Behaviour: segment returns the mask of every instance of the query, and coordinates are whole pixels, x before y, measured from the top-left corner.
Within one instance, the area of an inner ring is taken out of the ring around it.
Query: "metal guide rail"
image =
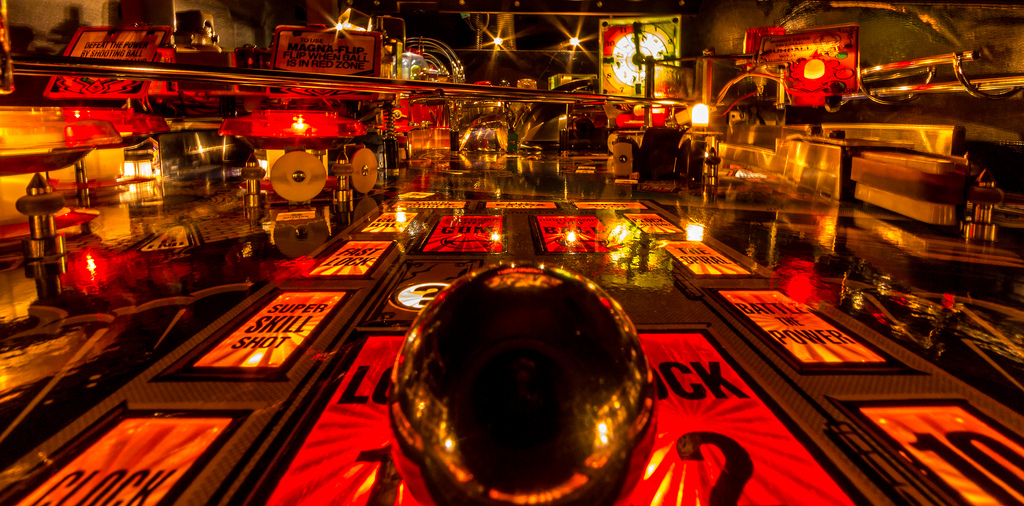
[[[55,56],[34,56],[14,59],[15,74],[37,76],[67,76],[165,81],[189,81],[254,86],[300,87],[386,93],[440,92],[453,98],[480,98],[532,102],[569,103],[606,101],[678,106],[688,105],[684,100],[663,98],[650,99],[639,97],[524,89],[477,85],[405,80],[349,75],[331,75],[273,70],[227,68],[196,65],[141,62],[133,61],[112,63],[111,60]]]

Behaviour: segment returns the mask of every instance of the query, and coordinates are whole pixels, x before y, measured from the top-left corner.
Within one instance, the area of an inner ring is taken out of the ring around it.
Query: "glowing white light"
[[[686,239],[689,241],[702,241],[704,234],[704,226],[699,224],[689,224],[686,228]]]
[[[707,105],[699,103],[691,109],[691,118],[694,126],[705,126],[709,124],[709,110]]]

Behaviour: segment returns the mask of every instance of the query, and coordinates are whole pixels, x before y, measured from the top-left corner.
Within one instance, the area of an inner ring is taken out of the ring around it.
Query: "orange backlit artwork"
[[[465,209],[467,202],[465,201],[443,201],[432,200],[428,201],[400,201],[394,204],[395,209]]]
[[[553,202],[525,201],[504,201],[500,202],[486,202],[486,208],[491,209],[557,209],[557,205]]]
[[[829,324],[803,306],[777,291],[719,291],[720,294],[801,363],[814,364],[884,363],[886,360],[850,336]]]
[[[666,243],[665,248],[671,255],[694,274],[711,276],[724,275],[743,275],[750,274],[747,270],[710,247],[698,241],[679,241]]]
[[[860,406],[860,411],[880,429],[900,445],[901,454],[905,452],[931,471],[931,475],[943,481],[967,503],[980,506],[1024,503],[1024,447],[958,405],[916,405],[912,406]]]
[[[280,294],[197,361],[193,367],[228,368],[276,368],[285,363],[295,350],[305,342],[324,319],[345,296],[344,292],[286,292]]]
[[[404,231],[416,216],[419,213],[411,212],[389,212],[383,213],[361,231],[367,233],[398,233]]]
[[[378,262],[392,242],[388,241],[349,241],[341,248],[325,259],[309,272],[306,276],[366,276]]]
[[[642,232],[651,234],[672,233],[682,233],[683,231],[677,226],[673,224],[658,214],[625,214],[624,216],[640,229]]]
[[[127,418],[119,423],[81,454],[31,493],[18,505],[53,504],[159,504],[233,420],[230,418]]]
[[[645,205],[639,202],[631,201],[575,201],[574,204],[577,209],[586,210],[610,210],[633,209],[648,209]]]

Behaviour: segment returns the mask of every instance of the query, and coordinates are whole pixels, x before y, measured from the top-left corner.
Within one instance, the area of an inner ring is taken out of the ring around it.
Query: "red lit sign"
[[[630,505],[668,504],[662,498],[672,498],[672,504],[713,504],[711,493],[722,494],[730,504],[848,505],[852,503],[832,479],[702,334],[641,334],[641,341],[657,380],[657,434],[654,449],[644,475],[632,494]],[[392,464],[390,454],[390,433],[386,402],[391,370],[404,338],[400,336],[369,337],[272,493],[269,505],[331,504],[366,505],[370,497],[395,497],[395,506],[418,505],[400,481],[378,479]]]
[[[323,276],[352,277],[359,277],[368,275],[377,264],[392,243],[391,241],[349,241],[341,248],[322,261],[306,275],[310,277]]]
[[[486,208],[491,209],[556,209],[557,205],[553,202],[540,202],[518,201],[505,201],[501,202],[486,202]]]
[[[285,292],[280,294],[193,364],[196,368],[246,368],[263,370],[281,367],[297,348],[305,344],[316,329],[345,296],[344,292]]]
[[[777,291],[718,291],[723,297],[768,335],[775,344],[782,348],[800,363],[809,364],[883,363],[887,361],[850,336],[829,324],[803,306]]]
[[[423,248],[423,253],[499,253],[503,251],[502,216],[443,216]]]
[[[676,233],[682,233],[681,229],[657,214],[623,214],[628,219],[643,232],[651,234]]]
[[[367,233],[398,233],[404,231],[416,216],[416,212],[390,212],[383,213],[361,231]]]
[[[633,209],[644,210],[648,209],[645,205],[639,202],[631,201],[575,201],[573,203],[577,209],[586,210],[616,210]]]
[[[535,216],[545,252],[550,253],[583,252],[606,252],[611,251],[605,237],[605,228],[598,218],[591,216]]]
[[[64,53],[64,56],[87,58],[110,59],[124,61],[156,61],[159,47],[170,37],[170,27],[151,27],[136,29],[105,27],[83,27],[78,29]],[[135,81],[116,79],[57,76],[51,79],[44,93],[45,98],[58,99],[79,99],[88,98],[111,99],[132,99],[145,97],[149,86],[148,81]]]
[[[641,334],[641,343],[658,380],[657,433],[654,449],[642,480],[634,490],[631,504],[666,504],[657,498],[672,498],[671,504],[711,504],[719,500],[724,504],[763,505],[767,504],[846,505],[853,503],[833,480],[702,334]],[[712,491],[719,497],[712,500]]]
[[[382,40],[380,32],[361,32],[350,30],[337,30],[333,28],[312,28],[304,26],[280,26],[275,29],[272,64],[273,69],[297,72],[339,75],[355,75],[377,77],[381,76],[381,57]],[[286,88],[271,88],[270,96],[318,98],[333,98],[361,96],[365,98],[367,94],[359,94],[346,90],[333,90],[321,88],[290,87]]]
[[[794,106],[824,106],[826,96],[839,96],[859,90],[857,76],[859,66],[858,25],[845,26],[796,32],[780,35],[766,35],[761,38],[758,62],[764,64],[789,64],[785,81]]]
[[[391,370],[404,336],[371,336],[366,342],[288,467],[268,501],[267,505],[336,504],[363,506],[380,485],[375,482],[383,465],[390,462],[390,433],[386,402]],[[394,502],[403,505],[416,504],[407,500]]]
[[[393,206],[397,209],[465,209],[467,202],[465,201],[399,201]]]
[[[901,455],[908,456],[918,465],[931,471],[926,474],[946,485],[965,503],[975,505],[1024,504],[1024,449],[1019,438],[1012,439],[962,407],[953,405],[918,405],[892,406],[860,406],[860,410],[878,429],[898,443]]]
[[[678,241],[666,243],[664,247],[673,257],[694,274],[711,276],[724,275],[746,275],[750,272],[727,257],[721,254],[709,246],[698,241]]]
[[[67,465],[27,496],[19,505],[64,504],[158,504],[169,497],[169,493],[189,471],[232,422],[233,418],[128,418],[121,421]]]

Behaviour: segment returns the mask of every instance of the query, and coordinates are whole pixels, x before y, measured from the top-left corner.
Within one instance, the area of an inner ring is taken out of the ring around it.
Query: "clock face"
[[[633,60],[636,50],[636,45],[631,33],[630,35],[619,39],[614,45],[612,54],[614,61],[612,69],[615,76],[621,82],[634,86],[639,83],[642,87],[645,80],[645,73],[642,67],[636,65]],[[653,56],[656,60],[665,58],[667,54],[667,47],[665,41],[659,34],[643,33],[640,38],[640,45],[641,53],[645,56]]]
[[[645,19],[618,19],[603,21],[601,25],[601,50],[602,92],[608,94],[641,96],[644,90],[645,74],[642,64],[638,66],[634,60],[636,52],[636,43],[633,36],[634,22],[640,22],[641,31],[639,39],[640,51],[643,56],[652,56],[657,60],[677,56],[678,18],[649,18]]]

